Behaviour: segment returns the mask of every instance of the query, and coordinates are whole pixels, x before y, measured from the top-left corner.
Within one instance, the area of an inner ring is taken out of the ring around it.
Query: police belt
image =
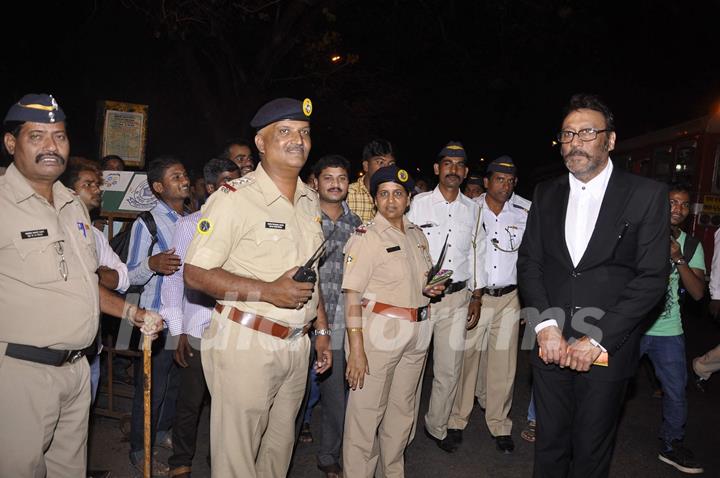
[[[390,318],[406,320],[413,322],[418,322],[423,321],[429,318],[429,307],[412,308],[400,307],[388,304],[377,302],[372,302],[364,297],[361,302],[362,307],[368,308],[370,304],[374,304],[370,310],[372,312]]]
[[[466,288],[467,284],[467,280],[463,281],[461,281],[453,282],[448,285],[445,290],[445,294],[448,295],[457,292]]]
[[[252,313],[243,311],[231,306],[226,306],[219,303],[215,305],[215,310],[221,315],[225,309],[229,310],[227,318],[232,321],[256,331],[264,333],[280,339],[291,339],[303,336],[307,334],[312,326],[312,322],[306,324],[302,327],[294,327],[282,324],[272,319]]]
[[[28,345],[12,343],[7,344],[5,355],[17,359],[48,365],[57,366],[61,366],[67,363],[74,363],[86,355],[92,355],[97,353],[97,342],[94,340],[92,344],[84,349],[76,350],[61,350],[37,347]]]
[[[501,288],[483,288],[482,290],[483,294],[488,295],[494,297],[500,297],[513,291],[517,289],[517,285],[511,285]]]

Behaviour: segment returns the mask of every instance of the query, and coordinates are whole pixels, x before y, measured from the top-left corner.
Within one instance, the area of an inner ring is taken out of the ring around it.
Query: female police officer
[[[425,237],[421,230],[404,217],[413,183],[407,172],[393,165],[379,169],[372,175],[370,191],[375,201],[378,212],[373,221],[357,230],[346,244],[344,274],[342,287],[346,297],[346,322],[349,350],[346,377],[352,390],[349,395],[343,441],[343,457],[345,477],[373,477],[379,460],[385,478],[404,476],[403,454],[413,423],[415,394],[425,360],[431,332],[427,319],[429,298],[442,294],[444,285],[427,286],[427,274],[432,265]]]

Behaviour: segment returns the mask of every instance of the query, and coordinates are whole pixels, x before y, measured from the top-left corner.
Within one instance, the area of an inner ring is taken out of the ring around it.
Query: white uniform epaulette
[[[515,192],[510,200],[514,208],[520,209],[528,213],[530,209],[532,202],[520,196]]]

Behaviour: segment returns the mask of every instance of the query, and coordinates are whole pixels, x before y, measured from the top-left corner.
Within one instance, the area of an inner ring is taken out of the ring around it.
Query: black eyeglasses
[[[561,144],[571,143],[576,135],[578,136],[581,141],[586,142],[594,141],[597,138],[598,134],[613,131],[610,129],[605,129],[599,130],[592,128],[588,128],[578,131],[578,132],[566,130],[561,131],[556,135],[557,141]]]

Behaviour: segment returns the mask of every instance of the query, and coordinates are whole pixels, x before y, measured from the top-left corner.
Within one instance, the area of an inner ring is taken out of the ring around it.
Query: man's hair
[[[233,138],[226,141],[223,145],[221,151],[218,156],[219,158],[231,160],[230,154],[230,150],[231,146],[236,145],[241,146],[245,146],[249,148],[253,155],[253,148],[251,143],[247,140],[243,138]]]
[[[379,138],[375,138],[370,141],[364,146],[362,154],[362,160],[367,161],[371,158],[377,156],[381,156],[394,155],[394,149],[391,143],[387,140]]]
[[[668,192],[684,192],[691,196],[691,187],[688,183],[680,181],[672,181],[668,183]]]
[[[316,178],[319,178],[320,174],[324,169],[333,167],[344,168],[348,176],[350,175],[350,164],[348,160],[342,156],[337,154],[329,154],[322,157],[314,164],[312,168],[312,172]]]
[[[66,169],[60,178],[61,183],[69,188],[75,190],[74,185],[78,180],[81,172],[89,171],[102,177],[102,173],[97,163],[82,157],[70,157]]]
[[[107,155],[101,159],[100,163],[100,167],[102,170],[106,170],[106,166],[110,161],[115,160],[119,161],[122,163],[123,167],[125,167],[125,163],[121,156],[115,155]]]
[[[564,111],[564,118],[572,112],[581,109],[587,109],[599,112],[604,116],[606,124],[606,130],[615,131],[614,116],[609,108],[597,95],[581,93],[573,95],[570,100]]]
[[[167,169],[174,165],[178,164],[183,165],[182,161],[176,157],[169,155],[161,156],[154,159],[148,164],[147,175],[147,181],[152,191],[154,192],[153,185],[156,182],[162,182],[163,177]]]
[[[216,185],[219,176],[224,172],[234,172],[239,170],[238,165],[229,159],[223,158],[212,158],[203,166],[203,174],[206,184]]]
[[[4,123],[3,122],[2,135],[2,139],[0,148],[2,155],[2,160],[0,163],[0,165],[5,166],[11,162],[12,162],[13,156],[7,150],[5,146],[4,139],[5,134],[8,133],[17,138],[18,135],[22,127],[25,123],[24,121],[9,121]]]

